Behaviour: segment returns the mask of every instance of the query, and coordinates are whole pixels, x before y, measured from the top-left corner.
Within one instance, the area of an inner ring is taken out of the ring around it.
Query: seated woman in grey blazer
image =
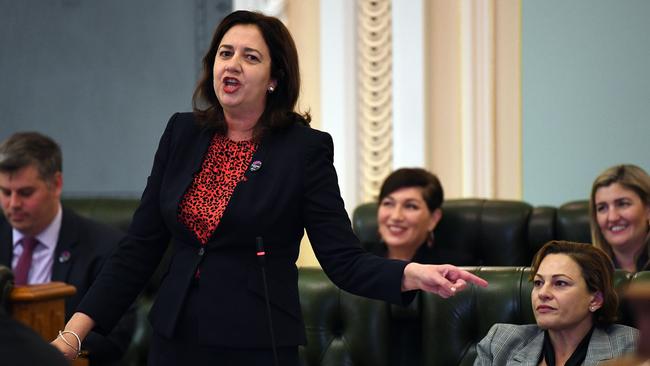
[[[531,298],[536,325],[495,324],[477,346],[477,358],[474,365],[566,365],[597,365],[600,361],[615,358],[634,351],[638,336],[638,330],[626,326],[613,324],[617,313],[618,299],[613,286],[613,266],[605,251],[591,245],[552,240],[540,249],[533,260],[530,279],[533,283]]]

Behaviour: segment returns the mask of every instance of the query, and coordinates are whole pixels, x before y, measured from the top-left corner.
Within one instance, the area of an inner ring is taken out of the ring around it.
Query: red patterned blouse
[[[184,195],[179,206],[179,220],[195,233],[202,245],[206,244],[209,238],[218,226],[228,203],[237,184],[245,178],[244,174],[249,166],[257,147],[256,143],[249,141],[235,142],[222,135],[215,135],[204,159],[201,170],[195,174],[192,184]]]

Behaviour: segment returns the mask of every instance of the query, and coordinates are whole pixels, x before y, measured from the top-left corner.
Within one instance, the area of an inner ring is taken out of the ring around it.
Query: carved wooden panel
[[[392,170],[392,60],[391,0],[359,0],[358,23],[358,98],[359,115],[358,119],[360,143],[359,147],[360,165],[360,202],[375,200],[378,194],[382,181]]]

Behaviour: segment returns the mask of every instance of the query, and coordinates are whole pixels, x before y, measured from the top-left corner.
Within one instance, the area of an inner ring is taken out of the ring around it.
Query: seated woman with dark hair
[[[604,251],[591,245],[552,240],[540,249],[533,260],[530,280],[534,283],[531,298],[536,325],[495,324],[477,346],[477,358],[474,365],[510,365],[529,364],[553,366],[558,365],[596,365],[601,361],[611,359],[634,351],[639,331],[630,327],[613,324],[617,313],[618,299],[613,286],[613,269],[610,259]]]
[[[590,199],[590,223],[593,244],[602,249],[612,258],[615,267],[631,272],[637,272],[647,267],[649,258],[648,253],[650,242],[650,176],[638,166],[627,164],[610,167],[598,176],[593,183]]]
[[[437,177],[423,168],[401,168],[391,173],[383,182],[378,199],[377,223],[382,245],[371,249],[375,254],[388,258],[428,264],[440,264],[447,259],[442,257],[434,245],[433,231],[442,216],[443,189]],[[404,315],[391,323],[391,332],[394,340],[391,344],[389,365],[414,365],[421,364],[421,325],[419,319],[406,315],[410,313],[417,313],[418,300],[410,303],[409,310],[393,309],[394,312],[405,311]]]
[[[442,216],[443,189],[437,177],[424,169],[418,168],[403,168],[395,171],[387,177],[381,187],[378,202],[379,206],[377,214],[379,232],[383,245],[376,254],[390,258],[431,264],[440,262],[436,261],[433,231],[438,223]]]

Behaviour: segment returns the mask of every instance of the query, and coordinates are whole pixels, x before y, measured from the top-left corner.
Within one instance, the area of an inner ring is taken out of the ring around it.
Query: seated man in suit
[[[0,220],[0,264],[13,268],[16,285],[38,284],[53,281],[61,281],[76,286],[77,293],[66,300],[66,318],[70,317],[98,274],[104,262],[117,246],[123,235],[119,231],[82,217],[62,207],[60,201],[63,181],[62,168],[62,155],[59,146],[50,138],[34,132],[15,133],[0,144],[0,202],[4,215]],[[92,332],[84,343],[82,349],[89,352],[91,366],[104,365],[119,363],[131,339],[135,322],[135,313],[132,309],[107,337]]]

